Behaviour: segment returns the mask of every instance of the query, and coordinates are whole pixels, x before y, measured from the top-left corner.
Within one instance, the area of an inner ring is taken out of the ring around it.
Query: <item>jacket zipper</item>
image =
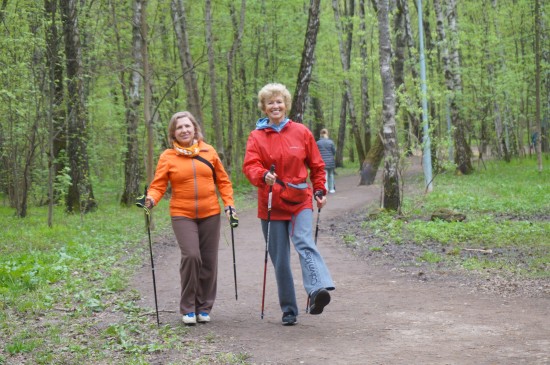
[[[195,213],[196,211],[195,220],[196,218],[197,220],[199,211],[198,194],[197,175],[196,170],[195,161],[192,159],[191,159],[193,170],[194,183],[195,197]]]

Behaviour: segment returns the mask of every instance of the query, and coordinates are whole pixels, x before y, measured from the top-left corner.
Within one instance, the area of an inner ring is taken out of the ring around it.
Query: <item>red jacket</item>
[[[286,125],[278,132],[271,128],[253,129],[248,138],[243,166],[243,172],[251,183],[258,188],[258,218],[267,219],[269,185],[265,183],[264,176],[269,170],[271,165],[275,165],[275,172],[280,180],[284,183],[298,184],[306,182],[309,176],[314,191],[321,190],[326,195],[324,164],[313,135],[307,127],[300,123],[288,121]],[[279,183],[273,184],[271,219],[276,220],[289,220],[293,214],[307,208],[313,209],[311,187],[307,189],[307,198],[301,204],[289,204],[279,197],[284,187]]]
[[[214,184],[212,168],[197,159],[182,155],[177,155],[173,148],[165,150],[160,156],[155,173],[155,176],[148,189],[148,195],[152,197],[157,205],[164,194],[170,181],[172,192],[170,203],[170,216],[182,216],[193,219],[203,218],[219,214],[221,210],[216,191],[217,187],[225,206],[234,206],[232,185],[217,153],[213,147],[202,141],[198,143],[200,150],[199,155],[210,162],[214,167],[217,181]]]

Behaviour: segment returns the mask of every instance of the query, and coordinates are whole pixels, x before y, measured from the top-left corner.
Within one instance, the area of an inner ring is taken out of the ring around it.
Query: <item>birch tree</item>
[[[391,40],[388,9],[389,7],[389,0],[379,0],[378,5],[379,50],[379,56],[380,72],[383,90],[383,110],[382,115],[383,119],[382,136],[384,147],[383,204],[383,208],[391,210],[395,210],[399,211],[401,203],[399,185],[399,172],[398,170],[399,158],[398,144],[395,117],[395,88],[391,64]]]
[[[302,123],[307,103],[308,90],[311,79],[315,57],[315,52],[317,36],[320,25],[320,0],[310,0],[308,20],[304,42],[304,47],[302,53],[302,58],[295,90],[292,103],[292,109],[290,113],[290,119]]]
[[[138,140],[137,134],[139,122],[140,107],[142,99],[141,89],[142,83],[142,76],[140,72],[143,68],[142,51],[142,23],[143,0],[134,0],[133,5],[132,30],[132,58],[133,62],[129,77],[128,87],[126,87],[126,73],[121,70],[121,80],[120,80],[125,107],[126,131],[126,151],[124,161],[124,187],[121,199],[121,204],[128,206],[134,205],[136,199],[141,193],[139,186],[141,176],[140,171]],[[118,48],[118,55],[122,54],[120,47],[120,36],[118,31],[116,18],[114,22]],[[113,1],[113,17],[116,17],[116,13]],[[120,61],[122,65],[122,59]]]
[[[466,138],[467,128],[465,121],[460,117],[460,99],[462,95],[462,82],[460,72],[460,60],[458,48],[458,35],[456,17],[457,17],[455,0],[448,0],[446,16],[450,33],[448,42],[444,30],[443,13],[441,7],[440,0],[434,0],[434,7],[437,18],[437,28],[440,42],[442,42],[441,55],[444,65],[446,83],[449,94],[449,105],[451,117],[451,123],[454,129],[453,135],[454,147],[454,161],[456,165],[456,172],[462,174],[468,174],[472,172],[473,168],[471,162],[471,150]],[[450,47],[445,47],[447,43]]]

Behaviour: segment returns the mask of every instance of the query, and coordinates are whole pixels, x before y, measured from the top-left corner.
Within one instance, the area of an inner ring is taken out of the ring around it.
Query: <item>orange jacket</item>
[[[216,189],[217,187],[225,207],[234,205],[232,185],[220,159],[214,148],[201,140],[199,144],[200,151],[198,155],[210,162],[216,171],[216,182],[214,183],[212,169],[204,163],[196,159],[182,155],[177,155],[174,149],[167,149],[160,155],[155,172],[155,176],[148,189],[148,194],[157,204],[163,196],[170,181],[172,192],[170,203],[170,216],[182,216],[193,219],[203,218],[215,215],[221,212]]]

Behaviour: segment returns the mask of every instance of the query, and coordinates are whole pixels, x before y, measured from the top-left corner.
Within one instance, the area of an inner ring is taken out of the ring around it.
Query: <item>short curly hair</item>
[[[258,105],[259,109],[263,112],[265,111],[265,104],[267,100],[275,96],[282,96],[288,114],[290,110],[292,105],[292,100],[291,95],[285,85],[278,83],[269,83],[262,88],[258,93]]]

